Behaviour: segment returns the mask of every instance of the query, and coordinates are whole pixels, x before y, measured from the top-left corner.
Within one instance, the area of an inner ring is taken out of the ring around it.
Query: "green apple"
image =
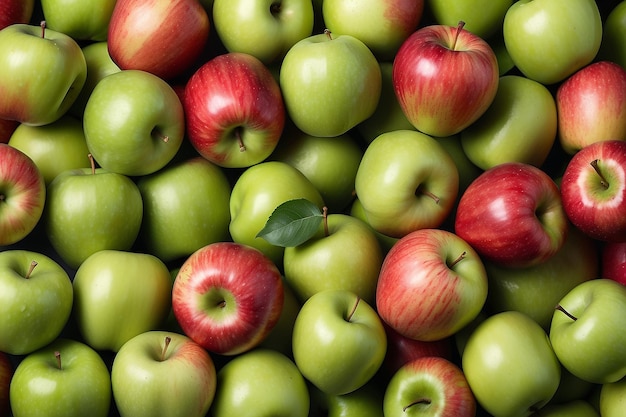
[[[305,198],[321,208],[325,205],[319,192],[306,176],[295,168],[285,162],[275,161],[266,161],[245,169],[237,179],[233,186],[230,201],[230,212],[231,218],[229,229],[232,239],[236,242],[249,245],[258,249],[271,259],[278,265],[282,264],[284,248],[271,244],[257,235],[264,227],[269,217],[280,204],[292,199]]]
[[[386,334],[379,316],[369,304],[350,291],[344,290],[325,290],[312,295],[302,306],[294,323],[293,336],[293,350],[294,360],[303,376],[320,390],[328,395],[342,395],[355,391],[372,379],[382,364],[386,351],[387,343]]]
[[[559,361],[574,375],[589,382],[600,384],[616,382],[626,376],[626,357],[623,353],[623,347],[626,343],[626,330],[623,318],[626,314],[626,287],[613,280],[600,278],[584,282],[571,289],[560,301],[554,313],[549,333],[551,342]]]
[[[279,318],[275,325],[260,343],[259,347],[267,349],[271,349],[279,352],[289,357],[293,357],[292,348],[292,341],[293,327],[298,313],[302,305],[293,290],[288,286],[283,277],[283,304]]]
[[[603,60],[607,60],[618,63],[624,68],[626,68],[626,45],[623,41],[626,36],[626,1],[619,1],[615,7],[610,12],[604,21],[602,41],[598,55],[598,59]]]
[[[519,75],[507,75],[500,78],[496,95],[491,105],[479,119],[461,132],[460,137],[463,148],[469,159],[484,171],[504,162],[520,162],[542,167],[549,154],[555,141],[557,132],[557,110],[554,97],[548,88],[537,81]]]
[[[136,184],[128,177],[99,168],[86,168],[66,171],[58,175],[48,186],[43,218],[45,233],[52,247],[72,270],[78,268],[83,261],[92,254],[102,249],[128,250],[132,248],[139,233],[143,214],[143,204],[141,195]]]
[[[482,38],[487,39],[491,37],[501,30],[505,15],[510,6],[514,3],[514,0],[485,0],[469,2],[462,0],[425,0],[427,5],[437,23],[449,26],[456,26],[460,20],[465,22],[464,28]]]
[[[399,239],[399,238],[388,236],[375,230],[369,223],[367,216],[359,199],[356,198],[350,208],[349,216],[350,215],[361,220],[367,224],[375,234],[382,249],[384,254],[388,253],[391,248]]]
[[[127,340],[114,357],[111,372],[111,384],[116,407],[121,417],[144,417],[163,416],[202,417],[206,416],[214,398],[216,387],[216,371],[214,363],[208,352],[185,335],[163,331],[147,331]]]
[[[92,0],[88,2],[80,0],[40,0],[41,6],[46,23],[49,28],[59,32],[64,33],[76,40],[87,41],[106,41],[109,23],[116,0]]]
[[[526,77],[547,85],[558,83],[593,60],[599,50],[602,37],[602,22],[598,7],[594,0],[569,0],[565,1],[543,0],[518,0],[508,10],[503,21],[503,35],[507,50],[516,66]]]
[[[341,395],[330,395],[323,392],[311,384],[309,388],[311,393],[311,416],[340,417],[384,417],[383,410],[384,385],[375,378],[366,383],[365,385],[350,393]]]
[[[244,52],[254,56],[266,64],[280,62],[289,49],[297,42],[312,35],[314,20],[314,14],[311,0],[213,0],[212,14],[215,30],[226,49],[231,52]]]
[[[495,417],[516,416],[528,416],[545,406],[554,395],[559,385],[561,366],[550,344],[550,340],[545,332],[534,320],[522,313],[514,311],[508,311],[489,316],[476,327],[469,337],[462,354],[462,369],[479,404],[489,413]]]
[[[376,109],[380,97],[382,80],[380,69],[376,58],[367,46],[360,40],[350,35],[334,36],[327,30],[324,34],[313,35],[303,39],[292,46],[283,59],[280,70],[280,85],[289,117],[299,129],[310,135],[331,137],[343,134],[373,114]]]
[[[323,223],[315,236],[299,246],[285,248],[283,262],[285,280],[301,301],[305,301],[314,294],[324,290],[334,289],[351,291],[371,305],[374,305],[378,277],[384,254],[373,230],[363,220],[341,213],[336,213],[325,216]],[[345,248],[351,248],[348,253]]]
[[[143,200],[143,219],[138,238],[146,251],[168,262],[186,257],[202,247],[211,243],[229,239],[228,227],[230,222],[229,203],[231,186],[225,172],[219,167],[202,157],[198,156],[167,166],[152,174],[139,178],[137,184]]]
[[[11,136],[8,143],[28,155],[36,164],[44,178],[46,184],[49,185],[56,176],[65,171],[73,169],[90,168],[89,154],[81,121],[69,115],[65,115],[56,121],[42,126],[31,126],[24,124],[20,124]]]
[[[558,389],[548,404],[563,404],[578,400],[589,399],[592,393],[598,389],[599,385],[584,380],[574,375],[563,366],[561,366],[561,377]]]
[[[73,315],[79,331],[86,343],[95,349],[118,352],[124,343],[140,333],[157,329],[164,321],[170,311],[171,303],[172,282],[169,270],[165,264],[153,255],[115,250],[101,250],[88,257],[76,271],[73,282],[74,298],[74,310]]]
[[[89,97],[84,111],[83,124],[88,147],[99,166],[113,172],[131,176],[138,176],[150,174],[162,168],[173,159],[180,147],[184,136],[184,113],[180,99],[172,87],[162,79],[148,72],[137,70],[123,70],[109,75],[98,82]]]
[[[260,415],[278,417],[304,417],[308,416],[310,405],[310,398],[306,382],[293,361],[283,354],[273,350],[257,348],[236,356],[224,365],[219,371],[217,377],[217,388],[215,396],[210,412],[212,417],[252,417]]]
[[[44,254],[27,250],[9,250],[0,252],[0,323],[0,351],[14,355],[22,355],[30,353],[50,343],[60,335],[69,320],[73,303],[73,287],[67,272],[56,261]]]
[[[618,417],[622,416],[624,411],[626,408],[626,378],[622,378],[621,380],[613,383],[603,384],[600,390],[599,405],[601,417]]]
[[[98,417],[108,417],[110,409],[112,394],[110,373],[104,360],[94,349],[79,341],[63,338],[58,338],[48,345],[26,356],[16,368],[10,387],[10,401],[14,417],[82,417],[87,416]]]
[[[533,415],[535,417],[600,417],[600,415],[592,405],[588,401],[581,399],[577,400],[574,400],[570,402],[561,404],[549,404]],[[602,413],[602,417],[609,417],[608,413],[606,416]],[[620,411],[624,411],[623,407]]]
[[[401,237],[416,229],[439,227],[450,213],[456,201],[459,184],[459,173],[454,161],[445,149],[432,137],[414,130],[398,130],[382,134],[369,144],[360,163],[355,180],[356,193],[362,205],[369,223],[375,230],[392,237]]]

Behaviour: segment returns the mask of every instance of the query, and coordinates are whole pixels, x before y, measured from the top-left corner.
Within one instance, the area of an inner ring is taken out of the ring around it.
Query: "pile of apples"
[[[0,417],[308,416],[351,417],[443,416],[456,417],[625,417],[626,409],[626,1],[555,0],[3,0],[0,11]]]

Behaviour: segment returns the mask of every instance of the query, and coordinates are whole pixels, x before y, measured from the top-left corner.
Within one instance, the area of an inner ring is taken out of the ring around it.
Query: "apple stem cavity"
[[[463,251],[459,256],[448,265],[449,268],[451,269],[462,260],[466,257],[467,253],[466,251]]]
[[[169,137],[170,136],[162,134],[156,127],[152,130],[152,135],[158,139],[163,141],[165,143],[169,142]]]
[[[272,16],[276,16],[280,14],[281,10],[281,3],[279,2],[273,2],[270,6],[270,14],[271,12]]]
[[[29,279],[34,269],[38,264],[37,261],[33,260],[30,264],[27,273],[26,273],[24,278],[27,279]]]
[[[590,164],[594,169],[600,178],[600,184],[606,189],[610,188],[609,187],[609,183],[608,182],[602,173],[598,165],[599,161],[598,159],[594,159]]]
[[[59,351],[55,351],[54,354],[56,361],[58,369],[60,370],[64,369],[62,367],[61,355]]]
[[[171,338],[172,337],[166,336],[164,341],[164,345],[162,350],[161,352],[160,361],[164,361],[166,360],[166,356],[168,349],[169,346],[171,342]]]
[[[357,296],[356,301],[352,309],[348,315],[346,319],[346,321],[350,322],[361,300],[361,298]]]
[[[45,34],[46,22],[47,21],[43,20],[40,22],[41,32],[41,37],[44,38],[45,38]]]
[[[456,50],[456,45],[460,34],[462,30],[465,25],[465,22],[463,21],[459,21],[452,46],[451,50]]]
[[[412,402],[409,404],[403,407],[402,411],[405,412],[411,407],[417,405],[429,405],[431,404],[431,400],[427,398],[421,398],[417,400]]]
[[[578,320],[576,319],[578,318],[567,311],[567,310],[560,305],[557,305],[556,310],[563,312],[565,315],[574,321]]]
[[[324,29],[324,33],[328,38],[330,40],[334,39],[332,37],[332,33],[328,28]]]

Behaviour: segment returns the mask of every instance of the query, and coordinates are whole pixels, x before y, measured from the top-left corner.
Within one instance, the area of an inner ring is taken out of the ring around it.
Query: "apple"
[[[109,22],[117,0],[101,0],[86,2],[79,0],[40,0],[42,11],[48,27],[53,30],[66,34],[76,40],[85,41],[105,41],[107,38]]]
[[[617,63],[626,69],[626,46],[622,41],[626,32],[626,2],[617,0],[610,10],[604,21],[603,28],[603,35],[599,52],[597,58],[603,60],[608,60]]]
[[[624,409],[626,406],[626,378],[624,378],[619,381],[607,384],[603,384],[601,388],[599,401],[600,415],[603,417],[618,417],[622,414]]]
[[[501,0],[495,1],[485,0],[478,2],[468,2],[461,0],[426,0],[426,4],[437,23],[442,25],[455,26],[460,20],[466,23],[465,29],[486,40],[496,36],[502,30],[502,26],[506,12],[515,0]]]
[[[388,236],[375,230],[370,224],[362,204],[358,198],[355,198],[350,208],[349,213],[350,215],[359,219],[365,222],[372,230],[377,238],[385,255],[390,249],[399,239],[399,238]]]
[[[10,402],[9,398],[10,392],[10,384],[14,371],[14,367],[9,356],[5,352],[0,352],[0,416],[5,417],[10,416]]]
[[[609,242],[604,244],[600,251],[601,276],[605,278],[612,279],[625,285],[626,285],[626,242]]]
[[[598,384],[617,382],[626,376],[626,358],[621,347],[625,342],[626,335],[622,318],[626,311],[626,287],[612,280],[599,278],[584,282],[571,289],[560,301],[554,312],[549,334],[551,343],[560,362],[574,375],[586,381]]]
[[[185,116],[182,104],[172,87],[157,76],[145,71],[137,70],[123,70],[109,75],[97,83],[88,99],[83,116],[83,125],[88,148],[100,167],[112,172],[130,176],[139,176],[151,174],[162,168],[173,159],[180,148],[185,132]]]
[[[602,37],[602,22],[598,7],[594,0],[579,0],[567,1],[567,8],[560,1],[544,0],[521,0],[516,2],[507,10],[502,27],[505,45],[517,69],[525,76],[546,85],[553,85],[563,80],[584,66],[592,62],[599,50]]]
[[[626,141],[626,69],[613,62],[607,61],[598,61],[579,70],[563,82],[559,87],[556,94],[556,102],[558,110],[558,137],[561,145],[566,152],[572,155],[591,143],[607,140],[621,140]]]
[[[401,45],[418,27],[421,21],[424,9],[424,0],[375,0],[354,2],[338,0],[323,0],[322,5],[322,17],[326,26],[332,33],[344,35],[351,35],[365,43],[368,47],[380,61],[391,61]]]
[[[21,241],[34,230],[42,217],[46,200],[46,187],[43,175],[33,160],[23,152],[3,142],[0,146],[0,246],[5,246]]]
[[[217,377],[217,391],[209,414],[213,417],[225,417],[255,415],[262,415],[278,417],[307,417],[310,409],[310,397],[306,382],[293,361],[283,354],[269,349],[254,349],[235,356],[219,370]]]
[[[198,0],[116,0],[108,27],[107,41],[109,53],[113,61],[123,70],[131,69],[147,71],[167,81],[182,74],[190,68],[201,54],[209,39],[211,23],[207,12]]]
[[[282,95],[278,83],[269,70],[259,59],[249,54],[232,52],[214,57],[199,68],[191,77],[186,85],[183,98],[186,120],[186,129],[189,140],[198,153],[217,165],[229,168],[243,168],[262,162],[271,154],[280,139],[285,123],[285,110]]]
[[[374,229],[386,235],[399,238],[415,230],[440,226],[452,210],[456,202],[459,182],[459,174],[453,159],[435,138],[414,130],[397,130],[382,134],[368,145],[361,160],[355,179],[356,194],[359,199],[369,223]]]
[[[319,292],[311,296],[302,306],[295,320],[293,331],[293,355],[295,363],[303,376],[322,392],[331,395],[343,395],[357,390],[373,378],[383,363],[387,344],[385,331],[381,320],[372,306],[355,294],[347,290],[335,290],[331,289]]]
[[[463,28],[464,22],[460,22],[457,27],[435,24],[422,27],[409,36],[403,43],[395,56],[393,64],[393,81],[394,89],[400,105],[411,124],[418,130],[429,135],[440,137],[454,135],[473,123],[486,111],[496,95],[499,75],[497,59],[490,45],[483,39]]]
[[[488,281],[483,263],[472,247],[454,233],[438,229],[419,229],[401,238],[386,255],[381,268],[376,289],[376,303],[378,314],[388,325],[403,336],[413,339],[425,341],[434,341],[450,337],[473,320],[483,308],[487,298]],[[417,298],[421,303],[414,303]]]
[[[382,78],[378,61],[369,48],[360,40],[350,35],[334,35],[328,30],[324,33],[310,36],[299,41],[290,48],[280,64],[279,82],[289,117],[300,130],[312,136],[331,137],[342,135],[372,115],[376,108],[381,94]]]
[[[597,411],[591,404],[589,401],[582,399],[578,399],[567,403],[559,404],[549,404],[536,413],[531,415],[535,417],[600,417]],[[606,417],[603,413],[602,417]]]
[[[311,393],[311,409],[310,416],[339,417],[384,417],[383,410],[384,387],[375,379],[369,381],[362,387],[347,394],[339,395],[330,395],[322,392],[312,385],[308,386]]]
[[[45,28],[45,21],[40,26],[25,24],[15,24],[0,30],[0,90],[4,96],[0,103],[0,118],[13,120],[32,125],[43,125],[53,122],[65,114],[76,99],[85,82],[86,76],[86,63],[81,49],[77,42],[68,35]]]
[[[626,218],[624,214],[626,207],[626,141],[614,140],[608,140],[593,143],[586,146],[575,154],[568,162],[561,181],[561,191],[563,207],[570,221],[587,235],[597,240],[604,241],[626,241]]]
[[[591,400],[597,391],[600,385],[586,381],[574,375],[563,366],[561,366],[561,377],[558,389],[548,404],[549,405],[558,405],[570,403],[573,401],[584,399],[585,400]]]
[[[212,403],[216,389],[216,371],[214,363],[208,352],[185,335],[163,331],[147,331],[127,340],[114,357],[111,370],[111,381],[114,400],[120,416],[147,417],[162,415],[196,417],[205,417]]]
[[[277,323],[283,306],[284,296],[283,282],[279,271],[275,264],[260,251],[252,247],[232,242],[216,242],[203,247],[189,256],[182,265],[174,281],[172,293],[172,306],[173,312],[184,333],[208,351],[221,355],[231,356],[243,353],[257,346],[264,339]]]
[[[288,50],[296,43],[312,34],[314,19],[313,6],[311,0],[283,0],[279,1],[271,0],[258,1],[254,0],[214,0],[212,8],[212,14],[215,30],[226,49],[231,52],[243,52],[254,56],[267,65],[281,61]]]
[[[556,254],[562,247],[567,233],[568,224],[557,185],[548,174],[533,165],[516,162],[510,162],[498,165],[484,172],[470,184],[461,197],[457,206],[456,216],[454,225],[455,233],[468,242],[484,260],[508,267],[529,267],[546,261]]]
[[[35,0],[5,0],[0,5],[0,30],[13,24],[25,24],[29,23],[33,15],[34,10]]]
[[[489,316],[476,327],[469,337],[462,354],[462,370],[477,401],[491,416],[528,416],[544,407],[554,395],[559,385],[561,366],[550,344],[550,340],[545,332],[534,320],[522,313],[514,311],[508,311]]]
[[[460,133],[460,139],[464,152],[473,163],[484,170],[488,169],[505,162],[521,162],[541,167],[547,159],[557,136],[557,106],[550,90],[541,83],[519,75],[506,75],[500,78],[496,95],[491,105],[479,119]]]
[[[284,295],[283,306],[278,320],[274,327],[270,330],[269,334],[263,339],[257,347],[275,350],[291,358],[293,357],[292,348],[292,342],[293,326],[298,313],[302,304],[298,299],[295,293],[286,283],[283,276],[283,290]]]
[[[98,352],[80,341],[60,337],[48,345],[26,356],[17,366],[10,387],[10,398],[13,417],[83,417],[87,415],[95,417],[105,417],[109,415],[112,395],[110,374],[106,364]]]
[[[409,362],[402,366],[392,377],[386,387],[383,401],[385,417],[397,417],[416,414],[438,416],[475,417],[477,405],[469,385],[460,367],[449,360],[439,357],[422,357]]]

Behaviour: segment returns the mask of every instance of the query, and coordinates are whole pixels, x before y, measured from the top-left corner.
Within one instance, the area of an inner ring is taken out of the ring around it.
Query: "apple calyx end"
[[[166,356],[167,354],[168,348],[171,342],[171,338],[170,336],[166,336],[164,340],[164,345],[162,349],[160,357],[160,361],[162,362],[166,360]]]
[[[607,189],[609,188],[609,184],[608,182],[602,173],[599,167],[598,162],[599,164],[599,159],[596,159],[592,161],[591,160],[590,164],[599,177],[601,186],[605,188],[603,189]]]
[[[352,318],[355,313],[358,306],[361,300],[361,297],[357,296],[356,299],[356,301],[352,309],[346,318],[346,321],[350,322]]]
[[[57,366],[59,370],[62,370],[62,364],[60,351],[55,351],[54,354],[56,361]]]
[[[577,319],[577,317],[568,312],[566,309],[559,304],[559,305],[556,306],[555,309],[562,312],[568,317],[574,321],[578,320]]]
[[[34,269],[38,264],[38,262],[34,260],[30,263],[28,271],[27,272],[24,277],[25,279],[29,279]]]

